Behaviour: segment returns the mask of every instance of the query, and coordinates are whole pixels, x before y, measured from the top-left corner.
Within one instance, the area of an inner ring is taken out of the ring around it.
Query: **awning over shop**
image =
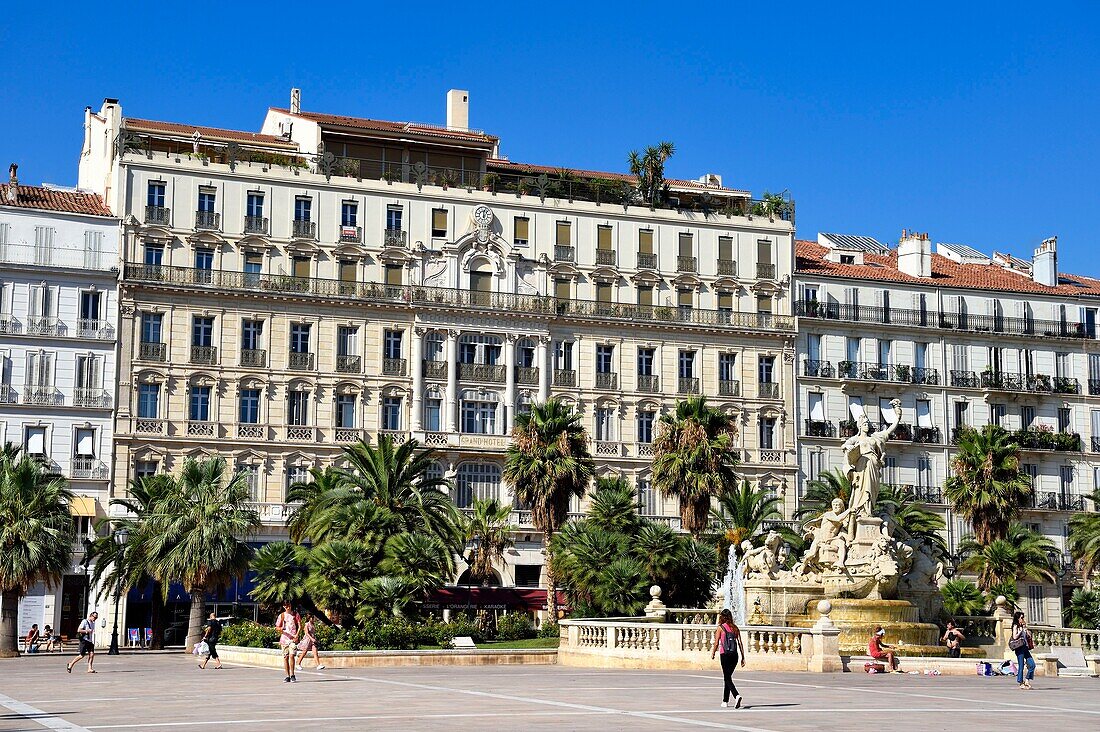
[[[96,501],[94,497],[84,496],[73,496],[70,501],[70,512],[73,516],[82,517],[96,517]]]
[[[475,610],[513,610],[536,611],[546,608],[546,590],[538,588],[494,587],[459,587],[455,586],[437,589],[431,593],[425,605],[426,609]],[[557,603],[559,608],[566,608],[566,597],[560,590],[557,594]]]

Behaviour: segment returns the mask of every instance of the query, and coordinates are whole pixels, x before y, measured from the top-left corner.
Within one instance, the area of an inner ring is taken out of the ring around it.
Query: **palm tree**
[[[337,493],[341,485],[342,475],[335,467],[327,466],[323,469],[309,468],[310,481],[293,483],[287,490],[287,502],[296,505],[287,520],[288,531],[292,541],[299,543],[308,540],[316,543],[323,541],[333,534],[346,538],[350,534],[355,533],[352,527],[339,524],[338,517],[330,514],[340,505],[331,500]]]
[[[1100,567],[1100,513],[1095,512],[1100,510],[1100,489],[1096,489],[1092,495],[1093,511],[1076,513],[1069,519],[1069,548],[1076,562],[1079,562],[1082,575],[1086,578],[1091,577],[1093,571]]]
[[[511,443],[507,450],[503,477],[511,485],[515,497],[520,503],[531,507],[533,524],[541,533],[546,556],[547,602],[549,617],[556,621],[556,589],[553,576],[552,545],[553,536],[567,520],[570,502],[573,497],[582,498],[594,475],[594,462],[589,452],[587,434],[578,415],[568,406],[555,398],[542,403],[533,404],[530,411],[516,416]]]
[[[413,588],[413,600],[423,600],[429,592],[439,587],[454,576],[455,568],[454,552],[437,537],[424,534],[401,533],[390,538],[387,542],[384,553],[384,557],[379,566],[384,575],[400,577],[409,583]]]
[[[743,480],[739,488],[719,494],[717,499],[718,507],[710,512],[712,523],[723,531],[726,539],[730,544],[739,547],[743,541],[752,539],[761,533],[765,520],[782,518],[779,509],[781,502],[773,493],[752,488],[747,480]]]
[[[987,603],[980,590],[974,583],[961,579],[953,579],[946,582],[941,589],[941,594],[943,599],[944,611],[950,616],[972,616],[980,614],[985,608]]]
[[[831,508],[831,503],[836,498],[840,498],[847,506],[851,493],[851,482],[844,471],[838,468],[824,471],[817,478],[807,481],[804,494],[800,501],[800,508],[794,512],[794,519],[815,519]]]
[[[323,609],[332,622],[342,625],[352,617],[359,602],[360,586],[376,574],[382,547],[380,537],[374,537],[374,541],[334,539],[314,547],[309,551],[307,559],[309,569],[303,588],[313,602]]]
[[[1081,588],[1075,588],[1071,596],[1070,602],[1065,609],[1065,627],[1088,629],[1100,629],[1100,590],[1093,590]]]
[[[1009,526],[1006,537],[995,539],[987,543],[979,541],[976,536],[965,537],[959,548],[966,557],[960,564],[960,569],[977,573],[979,587],[988,592],[999,585],[1025,580],[1043,580],[1054,582],[1055,576],[1050,565],[1049,553],[1055,550],[1054,544],[1040,534],[1015,522]]]
[[[19,457],[18,450],[8,443],[0,454],[0,605],[0,658],[18,656],[18,636],[17,611],[19,600],[31,586],[39,582],[52,586],[68,568],[76,529],[69,508],[72,496],[64,479],[47,475],[41,463],[27,456]]]
[[[304,595],[304,583],[308,575],[307,571],[308,551],[301,546],[287,542],[271,542],[263,546],[255,552],[251,562],[251,568],[255,573],[253,588],[249,593],[252,598],[260,603],[274,606],[288,600],[295,603],[300,602]]]
[[[111,499],[111,505],[126,509],[125,517],[108,520],[108,533],[94,540],[84,562],[94,566],[91,577],[94,584],[109,591],[120,586],[125,589],[150,585],[151,593],[151,606],[150,625],[152,634],[151,649],[163,649],[164,637],[165,594],[158,572],[158,558],[149,547],[151,536],[148,523],[155,513],[155,505],[174,489],[174,482],[170,476],[159,474],[132,480],[126,497]],[[114,541],[114,534],[124,528],[130,537],[125,547]]]
[[[664,415],[661,419],[662,429],[656,441],[653,465],[653,480],[664,494],[679,499],[682,527],[698,538],[706,528],[713,497],[721,494],[736,483],[735,469],[737,460],[734,448],[735,426],[731,417],[708,407],[703,396],[680,401],[677,406],[675,415]]]
[[[665,162],[676,152],[673,143],[666,141],[654,146],[647,147],[644,152],[640,154],[636,151],[630,151],[628,161],[631,172],[637,179],[638,190],[644,201],[652,206],[661,202],[667,190],[664,175]]]
[[[983,545],[1007,536],[1011,524],[1033,489],[1028,476],[1020,470],[1019,447],[1006,430],[995,425],[988,425],[979,430],[971,429],[961,430],[956,456],[953,461],[954,474],[945,483],[945,497],[971,525],[976,540]]]
[[[467,561],[472,579],[485,583],[491,575],[494,564],[503,564],[505,552],[514,545],[513,535],[519,528],[510,523],[511,507],[495,499],[474,499],[472,513],[464,518],[464,539],[467,544],[472,546]]]
[[[206,593],[247,572],[252,551],[245,540],[261,526],[258,513],[248,505],[251,499],[246,477],[239,473],[226,480],[226,460],[219,457],[200,461],[187,459],[171,490],[154,505],[154,514],[148,522],[149,538],[145,546],[157,560],[156,571],[166,589],[169,581],[180,581],[192,596],[186,647],[188,652],[201,637],[201,627],[206,618]]]
[[[641,524],[640,503],[629,483],[620,476],[601,476],[596,479],[595,488],[591,495],[585,518],[596,526],[605,530],[633,535]]]

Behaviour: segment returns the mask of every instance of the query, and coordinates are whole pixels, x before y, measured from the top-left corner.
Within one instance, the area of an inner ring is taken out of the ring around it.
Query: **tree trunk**
[[[552,552],[550,544],[552,538],[552,534],[544,534],[544,550],[547,593],[547,602],[548,622],[553,623],[557,623],[556,588],[553,573],[551,566]]]
[[[202,639],[202,627],[206,618],[205,586],[191,586],[191,602],[188,629],[185,645],[185,652],[190,653],[195,645]]]
[[[19,592],[13,589],[4,591],[0,597],[0,638],[0,658],[19,657],[18,618],[18,604],[20,596]]]
[[[161,650],[164,646],[164,626],[165,606],[160,583],[155,581],[152,584],[151,609],[150,625],[152,637],[150,645],[150,649]]]

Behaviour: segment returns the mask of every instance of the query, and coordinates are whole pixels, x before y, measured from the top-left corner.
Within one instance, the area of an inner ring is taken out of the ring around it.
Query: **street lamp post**
[[[122,581],[122,575],[123,567],[121,566],[129,536],[128,530],[124,527],[114,533],[113,540],[119,548],[118,559],[119,565],[116,569],[117,573],[117,581],[116,585],[114,617],[112,633],[108,655],[119,655],[118,634],[118,620]]]
[[[84,553],[81,566],[79,568],[84,576],[85,582],[83,587],[80,618],[83,619],[89,614],[88,608],[89,586],[89,558],[92,549],[93,543],[89,538],[85,537],[82,542],[83,543]]]

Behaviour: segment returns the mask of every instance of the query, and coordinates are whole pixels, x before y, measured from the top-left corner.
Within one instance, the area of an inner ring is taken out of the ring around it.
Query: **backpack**
[[[735,634],[728,626],[724,625],[722,626],[723,636],[721,652],[724,654],[733,653],[737,653],[737,639]]]

